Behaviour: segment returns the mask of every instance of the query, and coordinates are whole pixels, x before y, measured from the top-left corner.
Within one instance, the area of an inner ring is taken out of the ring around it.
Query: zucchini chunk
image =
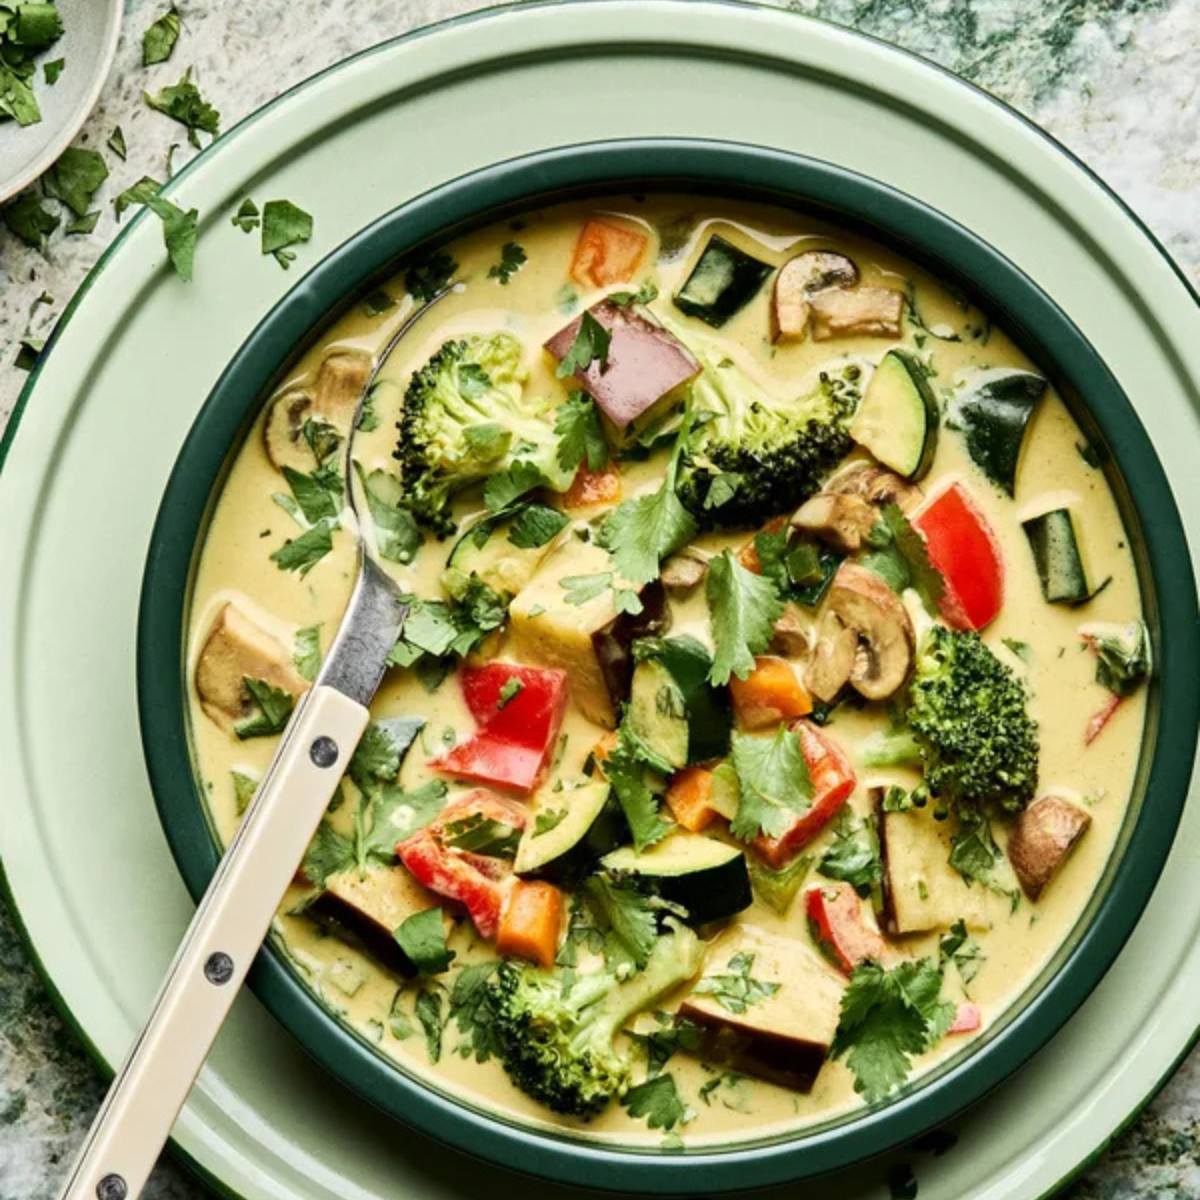
[[[1023,440],[1030,419],[1047,386],[1045,379],[1029,371],[1000,369],[988,372],[955,404],[955,413],[964,433],[968,453],[988,478],[1002,488],[1010,497],[1014,495],[1016,474]]]
[[[570,888],[592,871],[600,858],[618,847],[630,837],[628,827],[619,803],[606,781],[593,781],[574,789],[557,792],[543,791],[539,796],[532,821],[526,826],[516,854],[514,869],[520,877],[546,880]]]
[[[379,865],[369,867],[362,876],[356,867],[328,876],[324,889],[305,911],[317,920],[347,934],[381,964],[404,975],[412,975],[414,967],[395,940],[394,931],[409,917],[436,906],[437,898],[417,882],[404,867]],[[448,934],[453,922],[443,911],[443,929]]]
[[[732,916],[751,905],[752,895],[745,856],[739,848],[699,834],[677,832],[640,853],[627,846],[606,855],[601,859],[602,868],[612,876],[630,878],[649,891],[687,910],[689,925],[700,925]]]
[[[947,928],[961,918],[969,928],[986,927],[986,916],[982,888],[969,886],[963,877],[950,866],[951,841],[947,823],[936,821],[929,810],[916,808],[901,812],[885,812],[883,806],[884,788],[871,788],[876,815],[883,869],[883,929],[890,935],[901,935]]]
[[[698,318],[713,327],[721,327],[756,295],[773,269],[771,265],[753,257],[715,233],[709,240],[684,284],[674,297],[674,304],[685,314]]]
[[[498,521],[486,516],[465,531],[452,548],[441,577],[442,588],[453,598],[461,598],[473,574],[503,599],[511,599],[529,582],[540,564],[563,536],[563,530],[540,547],[519,547],[509,539],[514,518]]]
[[[907,480],[918,480],[928,472],[936,450],[939,421],[938,406],[920,363],[905,351],[891,349],[883,358],[872,376],[849,430],[851,437],[870,451],[879,462]]]
[[[843,982],[801,941],[772,934],[753,926],[738,926],[709,953],[702,982],[715,976],[735,974],[748,959],[751,978],[777,986],[772,994],[746,1006],[742,1013],[731,1012],[715,995],[693,990],[680,1005],[679,1017],[702,1028],[700,1052],[704,1059],[793,1090],[809,1092],[830,1050],[839,1019]]]
[[[1008,841],[1007,854],[1023,890],[1035,902],[1090,826],[1091,817],[1083,808],[1061,796],[1050,794],[1037,799],[1022,812],[1014,824]]]
[[[643,611],[636,615],[617,611],[613,587],[603,588],[582,603],[571,603],[563,579],[607,576],[619,587],[607,552],[598,546],[572,537],[564,540],[541,564],[510,605],[510,630],[518,659],[567,671],[571,698],[586,718],[609,729],[616,728],[620,703],[628,696],[633,668],[630,644],[638,638],[660,632],[665,624],[665,593],[657,579],[639,590]]]
[[[298,698],[310,686],[295,670],[290,655],[274,637],[256,623],[232,602],[226,602],[217,613],[196,662],[194,677],[195,687],[205,713],[218,724],[227,727],[247,713],[250,699],[243,682],[247,678],[262,680]]]
[[[671,674],[660,661],[646,660],[637,664],[633,672],[630,700],[626,715],[629,730],[638,739],[644,753],[655,761],[656,769],[667,775],[687,764],[688,758],[689,733],[687,712],[682,692]]]
[[[1049,603],[1076,605],[1088,599],[1091,594],[1082,561],[1070,511],[1066,508],[1059,508],[1026,520],[1022,524],[1030,545],[1044,598]]]
[[[645,663],[654,662],[662,665],[680,691],[685,712],[687,732],[686,757],[678,766],[708,762],[725,756],[729,750],[732,722],[729,692],[726,688],[714,688],[707,680],[713,662],[708,649],[694,637],[685,635],[680,637],[643,639],[636,646],[636,656]]]

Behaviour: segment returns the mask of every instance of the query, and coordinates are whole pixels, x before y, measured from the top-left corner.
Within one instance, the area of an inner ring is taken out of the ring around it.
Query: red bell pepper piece
[[[491,662],[479,667],[463,667],[459,675],[466,703],[479,728],[472,737],[454,747],[431,765],[448,773],[529,793],[534,789],[558,736],[568,697],[566,673],[560,670],[533,668],[505,662]]]
[[[947,1030],[947,1034],[960,1034],[978,1031],[982,1024],[982,1014],[978,1005],[970,1002],[964,1002],[957,1005],[956,1014],[951,1024]]]
[[[1084,740],[1085,746],[1090,745],[1107,725],[1121,703],[1123,697],[1114,693],[1106,699],[1104,704],[1089,720],[1085,729]]]
[[[445,842],[447,827],[475,816],[505,824],[516,830],[523,830],[528,820],[526,809],[516,802],[479,788],[451,801],[436,820],[396,846],[396,854],[415,879],[432,892],[464,907],[481,936],[491,939],[496,934],[506,889],[512,873],[511,866],[506,860],[462,850]]]
[[[759,834],[752,845],[762,859],[775,869],[779,869],[793,859],[805,845],[812,841],[843,806],[855,789],[856,777],[848,759],[837,743],[817,726],[806,720],[800,720],[791,727],[797,735],[813,788],[809,806],[782,835],[774,838]]]
[[[864,921],[859,895],[849,883],[838,882],[810,888],[806,893],[806,912],[815,937],[829,952],[842,971],[849,975],[861,961],[871,959],[881,963],[886,953],[886,946],[880,934]]]
[[[943,577],[945,588],[940,607],[943,618],[952,628],[979,630],[989,624],[998,614],[1003,603],[1004,567],[999,545],[992,529],[962,483],[956,481],[936,495],[912,522],[924,537],[930,561]]]

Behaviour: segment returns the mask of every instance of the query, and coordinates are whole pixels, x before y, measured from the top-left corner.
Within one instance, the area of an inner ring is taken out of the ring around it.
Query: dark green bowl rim
[[[556,148],[472,172],[399,206],[333,251],[269,312],[234,356],[196,418],[170,476],[151,537],[139,611],[137,673],[142,741],[156,802],[171,848],[193,898],[202,895],[219,856],[194,774],[187,723],[184,637],[191,581],[216,485],[263,397],[294,355],[348,300],[414,247],[540,203],[588,193],[672,189],[793,204],[857,225],[969,290],[1055,380],[1088,433],[1107,449],[1118,472],[1109,472],[1137,552],[1146,612],[1159,654],[1151,690],[1139,804],[1125,824],[1099,901],[1034,993],[1008,1011],[994,1035],[889,1102],[795,1137],[736,1148],[673,1153],[626,1150],[535,1131],[468,1107],[403,1073],[331,1016],[272,946],[260,953],[249,977],[254,993],[320,1064],[372,1103],[423,1132],[487,1161],[567,1183],[642,1193],[720,1192],[768,1186],[831,1172],[895,1148],[955,1116],[1004,1080],[1053,1036],[1102,978],[1137,923],[1168,855],[1187,794],[1200,714],[1200,688],[1190,667],[1200,655],[1200,622],[1186,539],[1165,473],[1129,401],[1093,347],[1054,302],[1006,258],[955,222],[906,194],[832,164],[764,147],[690,139],[635,139]]]

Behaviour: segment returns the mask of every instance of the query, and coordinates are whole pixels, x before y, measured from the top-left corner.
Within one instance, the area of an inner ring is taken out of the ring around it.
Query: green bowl
[[[188,719],[185,641],[195,569],[219,486],[266,396],[299,352],[350,303],[415,249],[542,203],[603,192],[669,190],[753,199],[801,207],[877,237],[961,288],[995,317],[1051,378],[1089,439],[1099,450],[1131,540],[1158,668],[1149,689],[1146,728],[1132,802],[1099,887],[1065,943],[1024,993],[981,1037],[889,1099],[791,1135],[677,1152],[605,1145],[533,1129],[472,1104],[409,1073],[335,1017],[305,984],[279,947],[269,943],[249,974],[254,993],[318,1062],[346,1084],[396,1118],[481,1159],[560,1181],[635,1193],[718,1193],[794,1181],[837,1170],[907,1142],[958,1114],[1011,1074],[1051,1038],[1096,986],[1135,927],[1167,857],[1184,804],[1200,714],[1200,686],[1193,666],[1200,658],[1200,615],[1181,521],[1159,460],[1132,407],[1099,355],[1056,304],[1009,261],[964,228],[905,194],[826,162],[743,144],[699,140],[640,139],[564,147],[505,162],[454,180],[400,206],[339,247],[308,273],[253,331],[218,381],[191,429],[170,477],[153,531],[141,595],[137,664],[142,741],[160,816],[187,887],[199,899],[220,857],[196,768]]]

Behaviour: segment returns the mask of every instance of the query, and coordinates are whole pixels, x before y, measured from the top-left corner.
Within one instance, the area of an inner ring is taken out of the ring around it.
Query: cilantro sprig
[[[797,734],[781,725],[771,737],[734,732],[731,759],[737,777],[739,796],[737,812],[730,826],[731,833],[740,840],[749,841],[761,835],[772,838],[781,836],[797,817],[808,810],[812,794],[812,785]]]
[[[709,680],[714,685],[725,685],[733,674],[744,680],[754,668],[755,656],[765,651],[772,636],[774,624],[783,611],[783,603],[774,584],[767,578],[745,569],[728,550],[709,561],[705,592],[715,649]]]

